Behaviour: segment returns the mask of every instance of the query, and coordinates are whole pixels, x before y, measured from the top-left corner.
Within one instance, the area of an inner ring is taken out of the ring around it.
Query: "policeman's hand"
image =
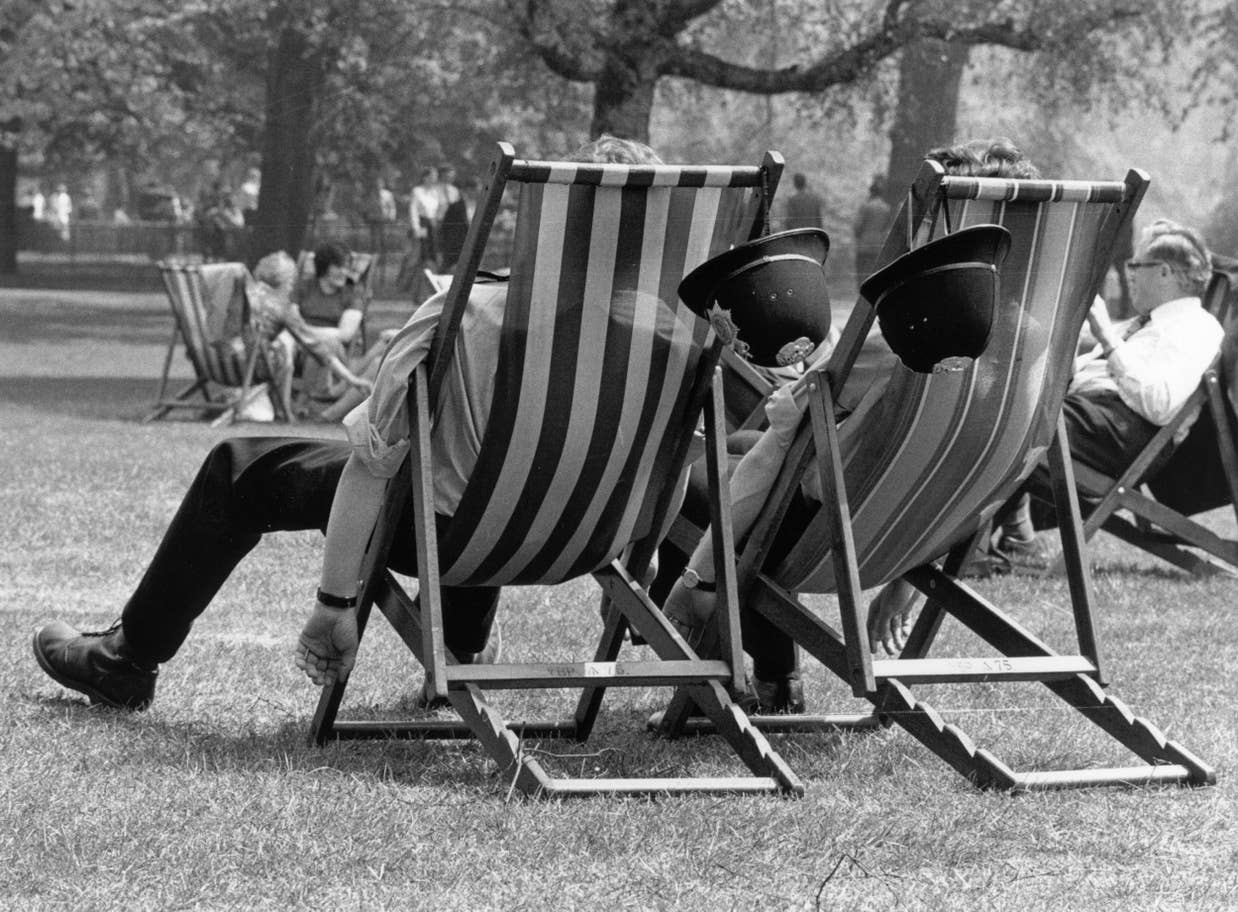
[[[343,609],[329,608],[316,604],[300,635],[295,653],[295,664],[318,686],[332,685],[337,681],[346,681],[353,667],[359,643],[355,609]]]

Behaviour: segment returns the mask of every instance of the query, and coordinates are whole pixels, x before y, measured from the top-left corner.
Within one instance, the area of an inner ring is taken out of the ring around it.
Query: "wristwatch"
[[[697,572],[690,568],[686,568],[682,575],[682,581],[686,589],[695,589],[704,592],[716,592],[715,583],[703,581]]]

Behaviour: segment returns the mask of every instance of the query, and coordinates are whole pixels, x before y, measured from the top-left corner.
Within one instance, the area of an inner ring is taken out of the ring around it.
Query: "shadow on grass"
[[[53,697],[27,695],[31,706],[76,726],[95,727],[131,742],[133,763],[140,766],[154,765],[171,769],[204,768],[223,773],[229,771],[268,772],[274,763],[282,772],[317,773],[328,770],[350,777],[366,777],[409,785],[427,785],[458,789],[470,786],[493,789],[500,778],[475,741],[440,742],[407,740],[335,741],[321,747],[309,742],[309,719],[225,730],[182,719],[164,720],[146,713],[132,713],[86,702],[84,698],[66,693]]]
[[[0,378],[0,403],[20,406],[64,417],[137,421],[152,409],[158,387],[157,377],[82,376],[72,377],[14,376]],[[169,391],[176,392],[190,381],[181,380],[170,382]],[[187,415],[196,413],[182,412]]]
[[[176,769],[263,772],[275,767],[291,773],[335,772],[345,776],[419,787],[439,787],[466,794],[471,788],[499,797],[510,794],[512,770],[500,770],[476,739],[369,739],[333,740],[322,746],[311,743],[309,718],[246,726],[241,718],[230,731],[181,719],[166,719],[86,704],[81,698],[65,694],[54,697],[26,695],[31,705],[75,725],[104,727],[132,742],[134,762]],[[750,775],[721,737],[664,739],[646,731],[639,713],[611,723],[619,728],[601,731],[583,743],[567,738],[522,741],[521,750],[537,759],[551,776],[585,778]],[[805,735],[795,747],[796,764],[831,762],[849,736],[836,734]],[[443,720],[456,718],[447,712],[431,716]]]

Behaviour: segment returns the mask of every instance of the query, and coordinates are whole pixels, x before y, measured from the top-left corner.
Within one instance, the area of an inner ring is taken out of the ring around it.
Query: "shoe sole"
[[[33,650],[36,660],[44,672],[62,686],[86,695],[90,700],[92,705],[97,704],[102,704],[115,709],[129,711],[143,711],[149,706],[150,700],[136,707],[117,701],[88,685],[69,678],[64,675],[51,664],[44,654],[38,639],[38,631],[33,635],[32,642]]]

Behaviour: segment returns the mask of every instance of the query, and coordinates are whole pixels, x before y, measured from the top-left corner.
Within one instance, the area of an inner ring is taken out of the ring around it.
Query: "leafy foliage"
[[[1150,49],[1163,55],[1184,30],[1174,27],[1194,4],[1137,3],[1132,0],[968,0],[949,4],[935,0],[839,0],[827,3],[780,0],[748,4],[733,0],[628,0],[578,5],[561,0],[508,1],[523,36],[552,70],[567,79],[600,84],[595,98],[594,129],[618,122],[631,128],[639,125],[624,107],[665,77],[677,77],[710,86],[761,94],[800,92],[824,95],[872,90],[883,63],[912,40],[934,38],[970,45],[993,45],[1046,56],[1055,62],[1044,92],[1068,90],[1074,94],[1111,90],[1135,76],[1137,90],[1153,84],[1143,67]],[[605,82],[620,74],[618,87]]]

